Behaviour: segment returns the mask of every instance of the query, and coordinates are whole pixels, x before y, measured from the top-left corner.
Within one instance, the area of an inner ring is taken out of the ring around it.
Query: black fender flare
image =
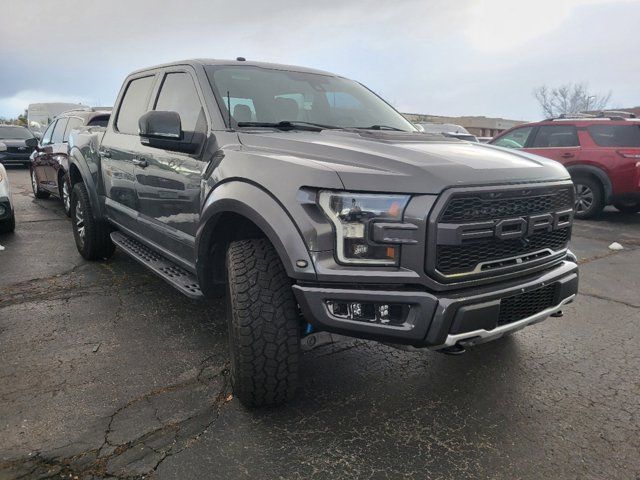
[[[206,232],[210,232],[216,229],[218,218],[225,213],[233,213],[243,216],[255,224],[266,236],[274,246],[281,259],[289,277],[298,280],[316,280],[316,273],[313,262],[302,236],[295,224],[284,207],[263,189],[251,183],[243,181],[228,181],[216,187],[209,195],[202,209],[199,226],[196,235],[196,259],[206,258],[209,239],[204,240]],[[202,265],[197,265],[197,271],[201,271]]]
[[[579,174],[593,175],[600,181],[603,186],[604,192],[604,198],[605,204],[611,203],[613,193],[613,189],[611,181],[605,171],[595,166],[589,165],[574,165],[566,167],[572,178],[581,175]]]
[[[72,165],[76,167],[80,173],[81,178],[86,187],[89,196],[93,217],[97,219],[101,218],[101,211],[95,179],[90,170],[87,162],[79,148],[74,147],[69,151],[68,162],[68,172],[71,176]],[[71,186],[73,190],[73,184]]]

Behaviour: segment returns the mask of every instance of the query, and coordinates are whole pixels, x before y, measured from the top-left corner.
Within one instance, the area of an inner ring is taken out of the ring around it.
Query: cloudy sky
[[[237,1],[201,0],[110,0],[97,2],[73,0],[0,0],[3,21],[0,30],[0,117],[17,116],[31,102],[54,101],[76,101],[96,105],[112,105],[125,74],[135,69],[177,59],[202,57],[231,58],[244,55],[247,59],[302,65],[331,71],[363,82],[402,111],[446,115],[481,115],[535,120],[541,116],[531,90],[540,84],[556,85],[568,82],[586,82],[594,93],[612,91],[611,107],[640,106],[640,62],[638,32],[640,0],[537,0],[531,3],[514,0],[316,0],[241,0]]]

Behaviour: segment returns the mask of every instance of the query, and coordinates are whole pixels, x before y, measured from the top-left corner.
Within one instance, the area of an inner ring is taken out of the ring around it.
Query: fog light
[[[370,302],[349,302],[330,300],[325,302],[330,314],[336,317],[344,319],[370,322],[385,325],[402,325],[407,319],[410,309],[410,305],[400,304],[381,304]]]

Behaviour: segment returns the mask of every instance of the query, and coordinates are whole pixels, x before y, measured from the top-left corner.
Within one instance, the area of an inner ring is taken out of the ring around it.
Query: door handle
[[[563,158],[570,158],[574,157],[574,154],[569,152],[566,152],[559,155]]]
[[[135,166],[137,166],[141,168],[146,168],[148,165],[148,161],[144,158],[140,157],[138,158],[134,158],[132,162]]]
[[[107,149],[102,149],[98,151],[100,155],[101,156],[105,158],[111,158],[111,151]]]

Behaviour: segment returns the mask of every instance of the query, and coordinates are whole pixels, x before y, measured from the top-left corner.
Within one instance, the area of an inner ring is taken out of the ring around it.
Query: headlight
[[[409,199],[408,195],[367,194],[329,191],[321,191],[319,195],[319,204],[335,227],[337,260],[342,263],[352,264],[397,265],[399,258],[399,246],[393,246],[376,244],[371,240],[372,224],[376,221],[400,221]]]

